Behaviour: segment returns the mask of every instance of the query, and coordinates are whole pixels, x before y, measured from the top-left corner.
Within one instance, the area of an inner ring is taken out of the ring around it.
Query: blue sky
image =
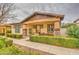
[[[19,4],[15,4],[17,8],[16,13],[18,17],[19,20],[22,20],[27,17],[31,14],[36,11],[48,12],[52,13],[63,14],[65,15],[64,18],[63,22],[67,23],[68,22],[72,22],[77,19],[79,18],[79,3],[23,3],[21,4],[20,2]]]

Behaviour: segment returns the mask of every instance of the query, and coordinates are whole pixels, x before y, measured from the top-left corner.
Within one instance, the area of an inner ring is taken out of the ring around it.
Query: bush
[[[23,38],[22,37],[22,35],[20,34],[14,34],[8,33],[7,36],[8,37],[19,39]]]
[[[0,48],[6,47],[5,40],[4,38],[0,38]]]
[[[5,33],[0,33],[1,36],[5,35]]]
[[[72,37],[79,38],[79,27],[77,25],[73,25],[67,28],[67,34]]]
[[[0,48],[9,47],[7,46],[12,46],[13,42],[12,40],[5,38],[1,38],[0,36]]]
[[[13,42],[13,40],[8,39],[4,41],[6,41],[6,47],[12,46]]]
[[[79,40],[75,38],[68,38],[60,36],[31,36],[30,40],[34,42],[44,43],[52,45],[60,46],[70,48],[79,48]]]

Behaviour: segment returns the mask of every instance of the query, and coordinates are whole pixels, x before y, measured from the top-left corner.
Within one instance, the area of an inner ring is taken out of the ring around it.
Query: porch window
[[[54,26],[53,24],[48,24],[47,27],[47,32],[53,32]]]
[[[43,28],[43,24],[39,25],[40,27],[40,29]]]
[[[37,32],[37,25],[33,25],[33,28],[36,29],[36,34]]]
[[[18,25],[15,25],[15,33],[20,33],[20,25],[16,24]]]

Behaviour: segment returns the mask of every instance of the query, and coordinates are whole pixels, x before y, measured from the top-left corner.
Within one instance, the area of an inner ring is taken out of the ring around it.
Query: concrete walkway
[[[78,49],[74,49],[66,48],[55,46],[45,44],[33,42],[22,40],[24,39],[19,40],[15,39],[17,40],[13,39],[13,43],[16,44],[23,46],[21,45],[28,47],[36,49],[41,51],[48,52],[52,54],[61,55],[79,55],[79,50]]]

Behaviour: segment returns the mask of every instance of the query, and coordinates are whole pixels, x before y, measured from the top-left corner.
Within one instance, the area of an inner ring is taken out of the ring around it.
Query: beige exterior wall
[[[4,26],[0,26],[0,33],[4,33],[5,29],[5,27]]]

